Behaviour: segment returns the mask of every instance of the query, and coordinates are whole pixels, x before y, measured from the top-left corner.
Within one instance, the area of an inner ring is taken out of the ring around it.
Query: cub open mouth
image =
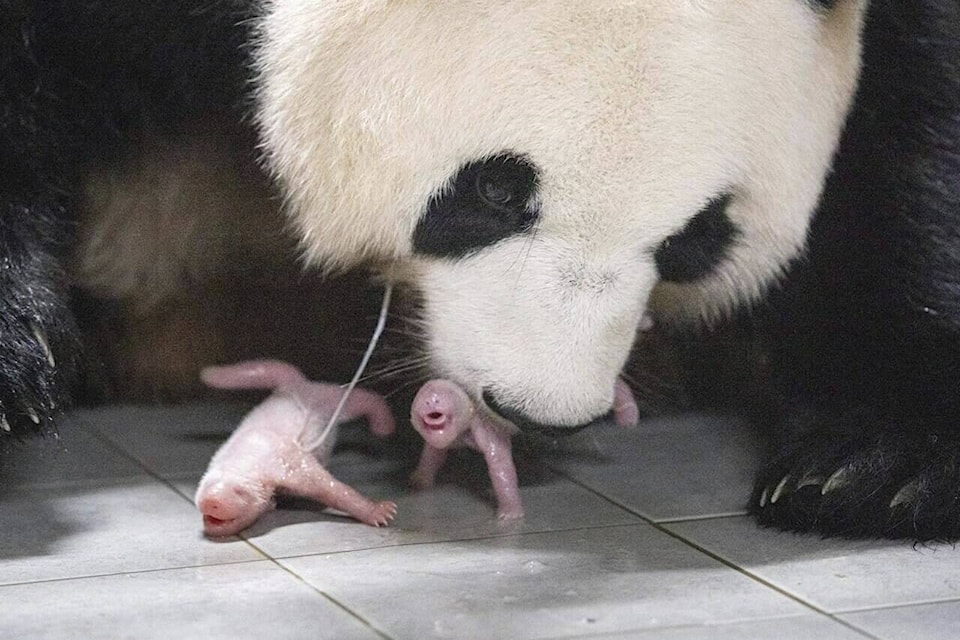
[[[231,522],[231,520],[222,519],[209,515],[204,515],[203,520],[204,524],[215,527],[222,526]]]

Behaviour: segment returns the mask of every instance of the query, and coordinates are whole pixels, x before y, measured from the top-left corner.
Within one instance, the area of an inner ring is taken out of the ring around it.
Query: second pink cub
[[[445,380],[431,380],[423,386],[414,399],[411,410],[411,422],[426,442],[419,463],[411,477],[412,485],[421,489],[432,486],[450,447],[466,446],[480,451],[484,456],[498,504],[498,519],[511,520],[522,518],[524,514],[512,452],[511,437],[514,427],[476,408],[469,396],[455,383]],[[638,422],[639,412],[632,393],[622,380],[617,382],[614,392],[614,421],[621,426],[633,426]]]

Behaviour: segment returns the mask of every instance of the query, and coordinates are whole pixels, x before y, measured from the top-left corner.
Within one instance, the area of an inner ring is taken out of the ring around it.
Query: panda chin
[[[516,427],[523,432],[536,434],[554,438],[571,436],[599,422],[612,420],[613,415],[612,409],[604,415],[579,425],[571,426],[549,425],[535,422],[519,411],[499,403],[491,392],[485,390],[481,396],[486,405],[491,411]]]

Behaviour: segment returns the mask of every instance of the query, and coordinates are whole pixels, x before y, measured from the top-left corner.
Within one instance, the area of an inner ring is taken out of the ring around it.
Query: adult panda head
[[[855,88],[865,0],[634,0],[587,2],[579,0],[272,0],[262,21],[258,51],[258,118],[267,162],[286,192],[291,216],[310,262],[336,268],[368,260],[391,264],[418,287],[424,298],[423,325],[432,367],[503,413],[560,429],[580,427],[611,409],[614,386],[643,317],[655,299],[657,315],[666,320],[708,319],[761,294],[800,251]]]

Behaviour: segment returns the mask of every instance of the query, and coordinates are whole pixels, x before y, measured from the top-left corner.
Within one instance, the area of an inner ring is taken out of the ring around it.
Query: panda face
[[[369,259],[398,264],[424,295],[423,324],[433,367],[500,411],[559,428],[577,427],[610,410],[617,378],[645,312],[667,321],[716,317],[738,301],[757,297],[800,250],[856,84],[864,0],[634,0],[587,2],[576,0],[273,0],[260,28],[258,120],[267,161],[285,190],[308,259],[335,268]]]

